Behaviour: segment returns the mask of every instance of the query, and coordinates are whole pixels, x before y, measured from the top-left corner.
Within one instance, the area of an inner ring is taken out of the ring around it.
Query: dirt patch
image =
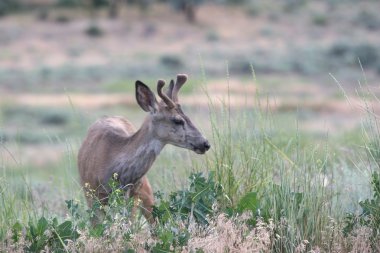
[[[83,109],[96,109],[107,106],[122,104],[128,105],[132,105],[136,104],[135,99],[132,95],[128,94],[118,95],[120,94],[40,94],[42,95],[34,94],[12,94],[11,99],[3,101],[6,103],[10,103],[25,106],[48,107],[65,107],[70,106],[77,107]]]

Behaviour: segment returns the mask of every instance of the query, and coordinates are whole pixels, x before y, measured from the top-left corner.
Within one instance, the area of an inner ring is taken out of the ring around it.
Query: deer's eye
[[[176,125],[184,125],[185,123],[183,119],[178,117],[174,117],[170,120]]]

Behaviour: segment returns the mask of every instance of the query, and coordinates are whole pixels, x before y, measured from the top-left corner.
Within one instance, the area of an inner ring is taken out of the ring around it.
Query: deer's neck
[[[125,186],[130,184],[134,184],[145,175],[152,165],[156,158],[159,154],[163,148],[165,144],[161,141],[157,139],[152,135],[152,131],[150,128],[150,124],[143,124],[141,128],[133,135],[129,138],[127,140],[125,144],[122,148],[122,151],[113,166],[112,170],[112,174],[117,173],[122,186]]]

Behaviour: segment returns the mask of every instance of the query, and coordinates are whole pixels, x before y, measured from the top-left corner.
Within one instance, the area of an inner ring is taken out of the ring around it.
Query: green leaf
[[[237,206],[237,210],[240,214],[241,213],[247,210],[252,211],[254,214],[259,208],[259,201],[257,197],[257,193],[255,192],[249,192],[241,198]]]
[[[174,237],[172,232],[168,230],[165,230],[160,233],[159,237],[161,240],[164,246],[165,245],[171,245],[172,241],[173,241]]]
[[[59,236],[63,241],[67,239],[75,239],[80,236],[79,235],[75,229],[74,230],[73,225],[71,221],[65,221],[56,228],[56,231]]]
[[[190,233],[186,230],[182,231],[181,232],[178,236],[178,243],[180,246],[184,246],[187,245],[188,241],[190,238]]]
[[[37,224],[36,231],[35,231],[37,236],[40,236],[44,234],[44,233],[47,229],[49,224],[48,223],[48,222],[45,217],[41,217],[38,222]]]
[[[34,252],[38,252],[42,250],[48,242],[48,238],[44,234],[44,232],[48,229],[49,225],[49,224],[45,217],[41,217],[38,221],[35,227],[32,223],[33,222],[29,222],[29,233],[27,237],[30,242],[31,242],[30,246],[27,247],[28,250]]]
[[[103,236],[103,234],[105,230],[105,225],[103,224],[97,224],[92,228],[90,230],[90,236],[95,237],[99,237]]]
[[[21,236],[22,228],[23,228],[21,224],[17,221],[12,227],[12,238],[14,242],[18,242],[19,237]]]
[[[53,227],[57,227],[58,225],[58,220],[55,216],[55,218],[53,218],[52,223]]]

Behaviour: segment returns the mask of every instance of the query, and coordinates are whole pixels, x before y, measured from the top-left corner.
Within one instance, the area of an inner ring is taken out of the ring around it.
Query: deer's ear
[[[154,94],[149,88],[149,87],[140,81],[139,80],[135,82],[136,90],[136,99],[138,103],[143,110],[147,112],[155,113],[156,112],[158,108],[158,104],[156,98]]]

